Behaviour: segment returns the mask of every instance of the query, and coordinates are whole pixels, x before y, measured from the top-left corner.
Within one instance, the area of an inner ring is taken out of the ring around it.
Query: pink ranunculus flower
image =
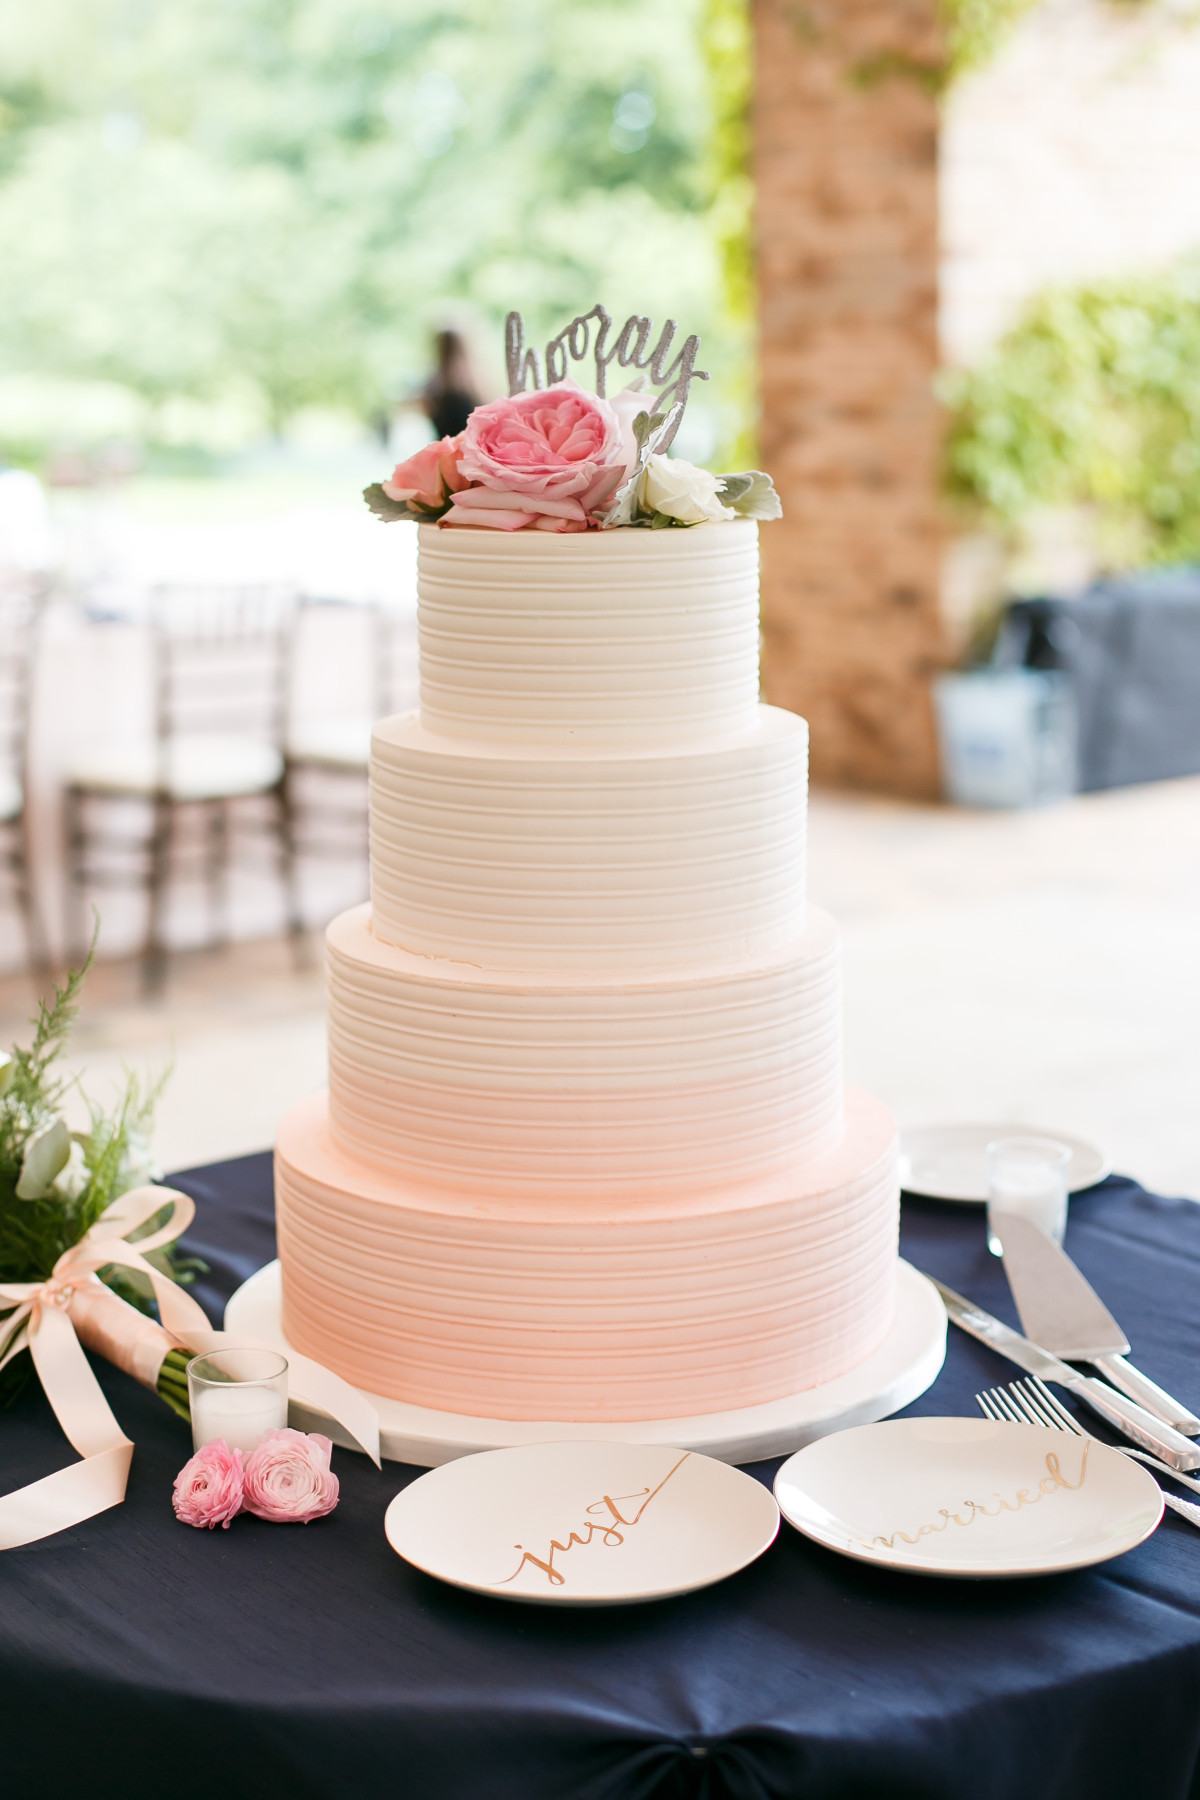
[[[629,460],[620,420],[608,402],[584,390],[569,379],[550,388],[521,393],[474,409],[462,434],[458,468],[469,486],[456,492],[443,524],[491,525],[510,530],[529,526],[558,531],[586,530],[623,480]],[[508,515],[503,522],[487,513]]]
[[[247,1458],[244,1473],[244,1509],[260,1518],[277,1522],[307,1522],[330,1513],[338,1503],[340,1481],[330,1468],[332,1441],[320,1434],[308,1434],[286,1427],[267,1432]]]
[[[176,1478],[173,1489],[173,1508],[180,1521],[191,1526],[214,1528],[218,1524],[227,1529],[231,1520],[243,1509],[243,1453],[238,1449],[231,1450],[223,1439],[205,1445],[187,1462]]]
[[[433,511],[444,507],[452,493],[466,486],[466,479],[459,473],[458,462],[462,440],[461,434],[456,437],[446,437],[426,445],[404,462],[397,465],[388,481],[382,484],[384,492],[395,501],[409,501]]]

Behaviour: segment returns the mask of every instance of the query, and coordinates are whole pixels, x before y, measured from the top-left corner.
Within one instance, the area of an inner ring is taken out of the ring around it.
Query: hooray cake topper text
[[[780,503],[769,476],[757,469],[721,475],[668,454],[684,413],[692,383],[710,378],[695,366],[700,337],[690,334],[676,349],[677,323],[669,318],[657,334],[650,318],[632,314],[614,334],[610,313],[598,303],[546,342],[542,359],[526,343],[523,317],[513,310],[505,320],[509,396],[473,407],[461,432],[427,444],[363,492],[372,513],[386,521],[405,519],[457,530],[574,534],[618,528],[669,529],[780,517]],[[590,358],[595,368],[595,393],[577,383],[567,369]],[[606,393],[610,368],[635,372],[616,392]]]
[[[653,324],[648,317],[631,314],[611,341],[612,316],[598,303],[588,312],[577,317],[545,345],[543,364],[539,365],[537,350],[526,346],[524,319],[519,311],[507,314],[505,334],[506,360],[510,395],[562,382],[568,373],[568,359],[580,364],[590,357],[594,365],[596,394],[605,398],[608,369],[612,363],[648,374],[651,387],[658,391],[651,410],[670,419],[669,427],[659,436],[655,449],[664,453],[675,436],[694,380],[709,380],[708,373],[694,367],[701,341],[698,335],[688,335],[672,359],[671,354],[678,328],[675,320],[667,318],[652,348]]]

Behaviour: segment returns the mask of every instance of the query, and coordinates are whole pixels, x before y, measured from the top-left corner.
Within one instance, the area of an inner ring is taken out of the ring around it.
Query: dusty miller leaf
[[[762,471],[753,470],[721,476],[718,491],[721,500],[743,517],[759,520],[772,520],[782,516],[782,508],[771,477]]]
[[[603,529],[648,522],[649,517],[639,500],[641,480],[650,456],[656,453],[659,445],[672,432],[682,416],[683,404],[677,401],[667,414],[638,413],[632,425],[638,453],[633,468],[615,495],[610,509],[600,523]]]

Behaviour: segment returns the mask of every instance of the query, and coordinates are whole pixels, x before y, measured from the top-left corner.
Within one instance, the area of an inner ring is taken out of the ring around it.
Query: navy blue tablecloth
[[[1148,1543],[1099,1570],[1007,1583],[936,1582],[855,1565],[784,1529],[761,1561],[715,1589],[651,1607],[578,1612],[518,1607],[449,1590],[405,1566],[388,1548],[381,1529],[387,1500],[420,1472],[335,1452],[343,1499],[334,1516],[305,1528],[241,1519],[226,1533],[180,1527],[170,1513],[170,1483],[190,1450],[186,1427],[125,1377],[105,1368],[101,1379],[137,1450],[126,1504],[58,1537],[0,1556],[0,1787],[15,1800],[283,1800],[785,1800],[1138,1800],[1200,1796],[1200,1533],[1170,1515]],[[1140,1364],[1187,1400],[1200,1400],[1200,1208],[1112,1179],[1073,1202],[1068,1246],[1133,1336]],[[175,1178],[199,1203],[192,1244],[213,1266],[203,1298],[213,1309],[273,1252],[269,1159],[255,1156]],[[902,1247],[910,1259],[1015,1322],[1001,1269],[985,1252],[981,1210],[905,1201]],[[0,1420],[0,1490],[60,1467],[70,1453],[34,1389]],[[944,1373],[912,1412],[974,1415],[973,1392],[1013,1373],[990,1352],[953,1332]]]

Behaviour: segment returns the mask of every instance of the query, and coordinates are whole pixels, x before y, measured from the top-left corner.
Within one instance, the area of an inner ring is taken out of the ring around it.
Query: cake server
[[[931,1276],[945,1304],[952,1322],[1032,1375],[1066,1388],[1118,1431],[1174,1468],[1185,1471],[1200,1467],[1200,1446],[1174,1431],[1117,1390],[1095,1378],[1087,1376],[1018,1333]]]
[[[1189,1437],[1200,1434],[1200,1419],[1125,1359],[1130,1346],[1119,1325],[1065,1251],[1031,1219],[992,1208],[991,1224],[1002,1244],[1005,1269],[1026,1337],[1067,1361],[1092,1363],[1113,1385],[1165,1423]]]

